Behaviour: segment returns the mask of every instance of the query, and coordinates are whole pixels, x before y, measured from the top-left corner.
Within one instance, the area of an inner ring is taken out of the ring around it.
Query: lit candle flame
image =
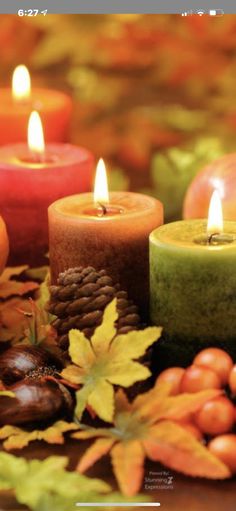
[[[221,233],[223,230],[223,216],[221,199],[218,190],[215,190],[212,195],[210,203],[208,216],[207,231],[208,235],[210,235],[216,233]]]
[[[109,203],[109,196],[107,178],[105,165],[103,159],[99,159],[96,170],[95,182],[94,189],[94,202],[98,204],[105,204]]]
[[[15,69],[13,73],[12,80],[12,93],[14,100],[19,101],[24,101],[29,99],[31,94],[31,81],[29,72],[25,65],[20,65],[15,68]]]
[[[33,111],[30,116],[28,126],[28,146],[30,151],[35,155],[39,157],[43,155],[45,151],[45,146],[43,129],[41,120],[39,115],[37,111]]]

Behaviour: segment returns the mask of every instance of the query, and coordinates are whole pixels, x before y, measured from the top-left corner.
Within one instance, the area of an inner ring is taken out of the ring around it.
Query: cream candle
[[[130,297],[141,307],[141,311],[145,312],[147,307],[149,291],[148,272],[148,237],[152,229],[162,224],[163,220],[163,211],[162,204],[154,198],[132,192],[115,192],[108,194],[103,163],[100,161],[98,168],[100,179],[96,179],[95,198],[92,193],[71,196],[57,201],[49,207],[49,234],[50,262],[52,281],[56,282],[59,273],[71,267],[92,265],[98,270],[104,268],[122,288],[128,291]]]
[[[162,325],[170,338],[185,341],[197,340],[209,342],[230,341],[235,340],[236,334],[236,222],[227,221],[223,224],[219,194],[215,192],[212,198],[208,220],[192,220],[175,222],[163,226],[151,233],[150,238],[150,260],[151,318],[154,324]]]
[[[69,127],[72,113],[72,100],[68,95],[62,92],[43,88],[31,88],[31,81],[29,73],[25,66],[20,65],[14,70],[12,81],[12,88],[4,88],[0,89],[0,145],[18,142],[25,142],[27,139],[27,129],[28,119],[31,111],[35,109],[39,111],[44,125],[45,137],[48,142],[63,142],[68,140]]]
[[[93,173],[93,155],[85,149],[67,144],[45,144],[40,118],[35,111],[30,117],[28,135],[28,144],[18,144],[10,145],[0,148],[0,211],[7,225],[10,242],[10,264],[28,263],[34,266],[45,262],[44,256],[48,251],[48,230],[47,209],[49,205],[57,199],[75,192],[85,192],[91,188]]]

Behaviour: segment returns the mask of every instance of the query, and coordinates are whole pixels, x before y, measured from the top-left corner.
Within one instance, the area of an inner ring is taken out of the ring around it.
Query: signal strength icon
[[[181,16],[189,16],[193,15],[193,11],[191,10],[183,12],[182,11]]]

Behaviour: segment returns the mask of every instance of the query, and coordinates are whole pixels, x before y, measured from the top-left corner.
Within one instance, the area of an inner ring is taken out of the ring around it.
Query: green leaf
[[[66,468],[68,461],[68,457],[52,456],[42,461],[38,460],[32,460],[28,461],[23,458],[19,458],[1,451],[0,456],[0,490],[13,490],[18,503],[28,506],[33,511],[47,511],[51,510],[60,511],[69,511],[76,502],[103,502],[126,501],[126,499],[119,494],[110,493],[111,489],[107,483],[98,479],[90,479],[76,472],[67,472]]]

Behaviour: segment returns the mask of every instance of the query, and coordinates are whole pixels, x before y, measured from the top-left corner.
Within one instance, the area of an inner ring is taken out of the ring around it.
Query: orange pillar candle
[[[94,197],[92,193],[71,196],[57,201],[49,207],[49,239],[50,261],[52,280],[55,284],[59,273],[71,267],[82,266],[93,266],[97,269],[106,269],[108,273],[121,288],[127,290],[130,296],[145,314],[148,306],[149,286],[148,237],[153,228],[159,226],[163,223],[163,208],[161,203],[154,198],[137,193],[125,192],[115,192],[108,194],[106,185],[105,168],[101,159],[96,174]]]
[[[18,66],[13,73],[12,88],[4,88],[0,89],[0,145],[4,145],[17,142],[25,142],[27,139],[27,129],[28,119],[31,111],[35,109],[40,112],[44,127],[45,137],[48,142],[63,142],[68,140],[68,135],[72,111],[72,99],[66,94],[59,91],[42,88],[33,88],[31,91],[31,82],[29,72],[25,66]]]
[[[29,123],[28,144],[17,144],[0,147],[0,212],[6,222],[10,241],[10,265],[25,263],[35,266],[45,262],[44,256],[48,251],[48,227],[47,210],[49,205],[55,200],[75,192],[84,192],[91,189],[94,162],[92,154],[85,149],[67,144],[44,144],[43,130],[38,113],[33,111]]]

